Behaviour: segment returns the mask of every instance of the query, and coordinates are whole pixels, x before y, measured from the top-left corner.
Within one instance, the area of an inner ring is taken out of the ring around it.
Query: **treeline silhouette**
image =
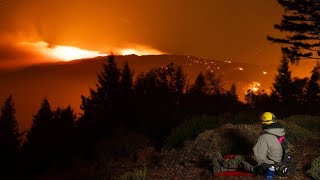
[[[94,154],[93,148],[98,141],[115,141],[119,134],[126,135],[126,132],[133,132],[141,134],[149,138],[154,146],[161,147],[164,139],[169,134],[171,130],[190,116],[207,115],[235,114],[245,111],[252,111],[258,114],[263,111],[272,111],[281,117],[285,117],[294,114],[319,114],[320,96],[319,82],[320,78],[320,64],[318,63],[313,70],[310,79],[292,79],[286,55],[284,56],[270,94],[263,91],[256,92],[248,90],[245,103],[239,101],[234,83],[229,90],[224,90],[221,78],[211,71],[200,73],[193,84],[189,84],[182,67],[174,64],[152,69],[148,72],[140,74],[133,80],[133,72],[127,63],[121,69],[117,67],[114,56],[109,56],[99,76],[96,89],[90,89],[90,96],[81,96],[82,100],[81,108],[84,112],[77,118],[71,107],[52,109],[47,98],[44,98],[38,111],[33,117],[32,126],[26,133],[19,133],[18,123],[15,117],[15,110],[12,96],[8,97],[1,108],[0,121],[0,162],[3,173],[0,174],[3,178],[28,176],[70,163],[74,155],[90,160]],[[129,152],[118,150],[110,144],[107,150],[111,152],[107,158],[111,160],[116,156],[128,155]],[[25,141],[22,140],[25,134]]]
[[[295,114],[302,114],[319,115],[320,109],[319,110],[320,100],[320,62],[317,62],[315,66],[311,72],[311,77],[301,78],[292,78],[290,69],[288,65],[290,61],[290,59],[287,53],[283,52],[283,56],[274,82],[272,87],[272,91],[269,95],[265,91],[253,92],[252,90],[248,90],[245,97],[247,105],[253,110],[259,112],[263,112],[264,110],[268,110],[276,113],[279,118],[287,117],[287,116]]]

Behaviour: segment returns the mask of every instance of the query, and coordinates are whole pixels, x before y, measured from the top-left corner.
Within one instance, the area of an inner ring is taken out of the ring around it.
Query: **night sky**
[[[265,36],[280,34],[272,27],[280,21],[283,10],[275,0],[230,0],[226,1],[216,0],[189,1],[183,0],[132,0],[128,1],[122,0],[113,1],[107,0],[0,0],[0,67],[13,66],[48,61],[50,60],[39,54],[36,48],[29,46],[21,46],[20,42],[34,42],[43,41],[49,43],[48,48],[57,45],[73,46],[81,48],[103,52],[108,52],[123,48],[152,48],[166,53],[173,54],[191,55],[208,58],[214,58],[220,60],[228,60],[260,64],[278,63],[280,59],[280,46],[267,41]]]

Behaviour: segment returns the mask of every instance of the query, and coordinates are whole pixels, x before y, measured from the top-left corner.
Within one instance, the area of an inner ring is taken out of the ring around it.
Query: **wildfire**
[[[259,82],[254,81],[252,82],[248,85],[248,89],[250,89],[254,92],[257,92],[259,89],[261,85]]]
[[[66,46],[57,46],[53,48],[52,48],[51,52],[52,56],[56,57],[56,58],[68,61],[70,60],[86,58],[90,58],[100,56],[105,56],[108,54],[101,53],[98,51],[94,51],[86,50],[74,47]]]
[[[47,42],[41,41],[37,41],[39,42],[24,42],[20,43],[20,45],[28,47],[34,51],[37,51],[46,56],[48,56],[54,59],[58,59],[66,61],[68,61],[76,59],[91,58],[101,56],[107,56],[108,54],[97,51],[82,49],[77,47],[58,45],[56,45],[52,47]],[[147,47],[142,46],[138,46],[135,48],[130,48],[115,50],[115,54],[124,55],[129,55],[134,54],[139,56],[142,55],[153,55],[164,54],[160,51]]]
[[[160,51],[149,47],[142,46],[138,46],[135,48],[130,48],[120,49],[119,52],[120,55],[129,55],[134,54],[139,56],[146,55],[155,55],[164,54],[164,53]]]

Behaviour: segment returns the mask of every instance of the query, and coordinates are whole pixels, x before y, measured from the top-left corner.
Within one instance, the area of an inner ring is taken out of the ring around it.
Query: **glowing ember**
[[[268,73],[265,71],[261,72],[265,75]]]

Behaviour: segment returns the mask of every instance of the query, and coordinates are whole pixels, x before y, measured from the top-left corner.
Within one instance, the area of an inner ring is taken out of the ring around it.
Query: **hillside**
[[[32,114],[36,112],[39,107],[42,98],[47,97],[54,107],[60,106],[64,107],[70,105],[74,108],[77,113],[80,113],[81,95],[87,95],[90,88],[95,88],[97,75],[101,69],[102,65],[105,61],[105,57],[97,57],[99,58],[77,60],[66,62],[49,63],[32,66],[0,73],[0,103],[10,94],[13,94],[16,106],[17,114],[17,118],[21,125],[22,129],[27,129],[30,125]],[[134,72],[134,77],[142,72],[146,72],[155,67],[162,67],[172,62],[183,66],[190,84],[193,84],[195,77],[202,71],[210,70],[221,76],[225,88],[228,90],[233,82],[237,85],[237,92],[242,100],[246,91],[251,88],[260,83],[261,87],[255,86],[261,89],[269,89],[273,80],[276,69],[274,65],[266,66],[233,62],[234,61],[221,61],[209,59],[199,58],[191,56],[173,55],[158,55],[142,56],[131,55],[127,56],[116,56],[116,62],[120,68],[127,61]]]

